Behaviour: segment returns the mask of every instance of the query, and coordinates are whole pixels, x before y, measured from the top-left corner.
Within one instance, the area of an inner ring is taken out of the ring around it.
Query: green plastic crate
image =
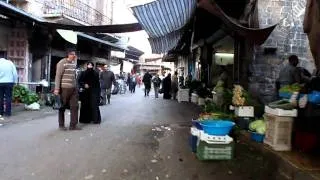
[[[234,155],[234,142],[233,142],[229,144],[208,144],[208,143],[204,141],[200,141],[197,148],[197,152],[196,154],[198,159],[201,160],[229,160],[233,159]]]

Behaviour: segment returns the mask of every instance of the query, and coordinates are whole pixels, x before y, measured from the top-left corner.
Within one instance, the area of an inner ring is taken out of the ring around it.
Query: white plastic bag
[[[28,110],[34,110],[32,111],[40,110],[40,104],[38,103],[33,103],[29,105],[25,105],[25,109]]]

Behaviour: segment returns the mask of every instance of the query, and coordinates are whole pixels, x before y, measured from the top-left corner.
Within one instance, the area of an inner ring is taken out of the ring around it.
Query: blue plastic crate
[[[265,135],[250,131],[251,136],[251,140],[261,143],[264,141]]]
[[[289,93],[279,92],[279,97],[283,99],[290,99],[293,93]],[[298,99],[304,96],[306,94],[299,94],[297,98]]]
[[[310,94],[308,94],[308,101],[313,104],[320,104],[320,92],[318,91],[314,91]]]

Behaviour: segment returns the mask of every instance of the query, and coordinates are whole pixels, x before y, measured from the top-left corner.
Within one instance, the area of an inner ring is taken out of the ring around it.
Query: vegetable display
[[[29,91],[26,87],[19,85],[15,85],[13,89],[13,97],[14,101],[23,103],[29,105],[31,104],[39,101],[39,98],[37,94]]]
[[[271,108],[275,108],[273,109],[277,108],[286,110],[290,110],[295,109],[295,105],[290,102],[291,101],[285,100],[278,100],[280,101],[276,101],[269,104],[267,105]]]
[[[252,132],[257,132],[259,134],[265,134],[266,130],[266,124],[264,120],[258,120],[251,122],[249,125],[249,130],[254,131]]]
[[[232,115],[220,112],[216,112],[214,113],[201,113],[198,119],[199,121],[208,120],[218,120],[233,119]]]
[[[299,92],[301,89],[301,85],[297,83],[295,83],[295,84],[283,86],[284,87],[280,88],[279,92],[282,93],[290,93]]]

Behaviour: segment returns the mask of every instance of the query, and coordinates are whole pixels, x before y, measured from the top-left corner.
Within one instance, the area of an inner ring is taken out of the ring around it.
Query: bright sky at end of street
[[[136,18],[133,15],[130,9],[130,7],[147,3],[152,1],[154,0],[115,0],[114,3],[114,12],[113,16],[115,25],[116,24],[120,24],[133,23],[137,22]],[[148,36],[146,32],[144,31],[138,31],[140,32],[124,33],[123,33],[119,35],[127,36],[130,38],[129,43],[129,45],[133,46],[144,52],[145,52],[145,56],[149,56],[152,54],[150,45],[148,40]]]

